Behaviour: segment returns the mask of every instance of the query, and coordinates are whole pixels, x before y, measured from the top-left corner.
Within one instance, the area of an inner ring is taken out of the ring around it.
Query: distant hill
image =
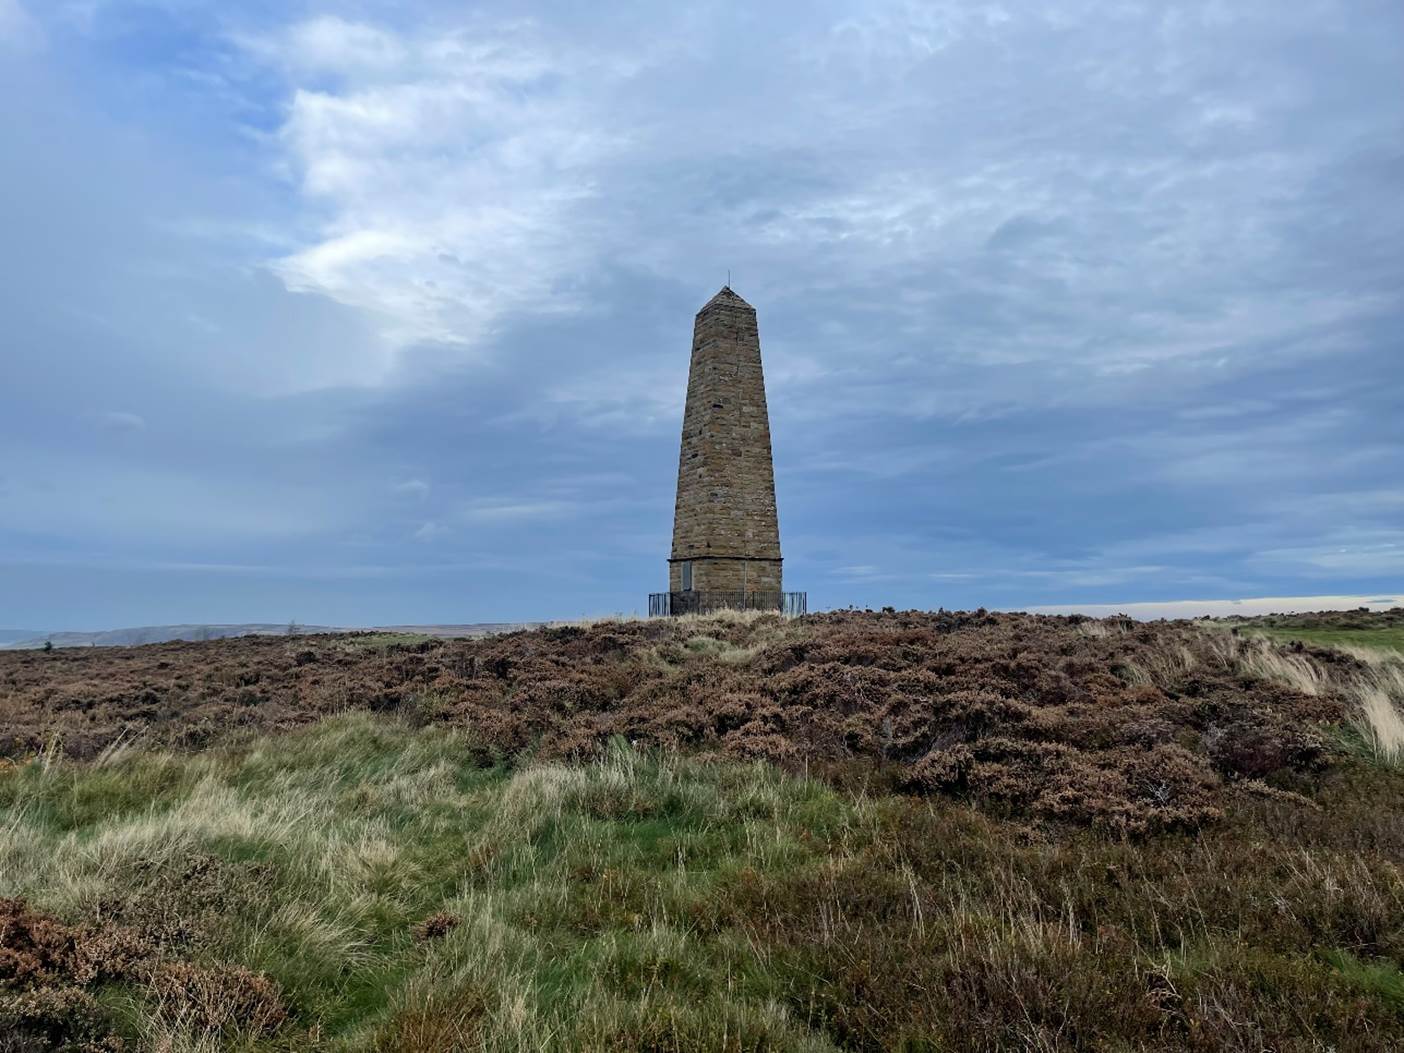
[[[199,641],[255,635],[301,635],[369,631],[452,638],[485,636],[535,626],[543,623],[480,623],[408,626],[342,627],[277,623],[246,623],[242,624],[186,624],[138,627],[88,632],[69,631],[48,633],[20,630],[0,630],[0,649],[37,649],[50,642],[56,647],[129,646],[176,641]]]
[[[10,644],[35,638],[43,635],[42,630],[26,629],[0,629],[0,647]]]
[[[38,648],[51,641],[55,647],[128,646],[180,640],[194,641],[253,635],[278,635],[291,633],[287,623],[248,623],[231,625],[187,624],[138,627],[89,632],[73,631],[35,634],[5,642],[4,646],[16,649]],[[311,626],[298,626],[292,631],[296,634],[339,631],[331,627]]]
[[[345,631],[367,631],[429,636],[443,638],[472,638],[495,635],[525,629],[538,628],[550,623],[542,622],[512,622],[510,623],[478,623],[423,625],[399,625],[377,626],[367,630],[341,630]]]

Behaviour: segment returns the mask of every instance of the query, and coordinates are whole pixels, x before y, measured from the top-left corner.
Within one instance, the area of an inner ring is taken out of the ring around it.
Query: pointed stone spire
[[[707,302],[699,312],[699,315],[716,305],[735,305],[754,312],[754,308],[734,291],[729,285],[724,287]]]
[[[670,574],[670,591],[779,593],[782,587],[781,558],[768,415],[755,309],[727,286],[706,303],[696,317],[681,445]]]

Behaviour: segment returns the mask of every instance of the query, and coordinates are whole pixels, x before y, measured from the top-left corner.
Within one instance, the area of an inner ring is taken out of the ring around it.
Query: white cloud
[[[427,498],[431,491],[431,485],[423,480],[415,478],[404,481],[395,486],[395,492],[400,494],[420,500]]]
[[[406,47],[395,35],[371,26],[350,22],[335,16],[323,16],[308,20],[293,27],[286,37],[287,47],[281,54],[286,60],[307,71],[346,74],[390,72],[402,67],[408,55]]]
[[[612,148],[611,137],[587,110],[584,93],[560,85],[583,75],[594,59],[542,41],[529,27],[511,24],[406,34],[334,18],[318,18],[270,38],[240,38],[247,51],[279,68],[290,82],[290,104],[278,140],[299,180],[309,214],[324,217],[309,228],[304,247],[275,261],[274,268],[292,290],[320,293],[374,313],[396,346],[426,342],[470,348],[482,340],[500,318],[516,311],[543,312],[573,308],[570,277],[584,268],[595,247],[577,207],[594,196],[594,167]],[[324,84],[328,72],[340,80]]]
[[[829,58],[840,56],[847,60],[857,57],[868,71],[876,75],[891,76],[902,72],[957,43],[963,38],[1001,25],[1011,20],[1011,14],[1000,4],[976,5],[965,1],[932,3],[928,0],[897,0],[863,5],[863,14],[837,21],[830,31],[831,40],[819,53]]]
[[[1318,543],[1269,549],[1256,553],[1248,560],[1248,564],[1278,573],[1292,573],[1298,576],[1355,579],[1369,578],[1396,579],[1404,575],[1404,532],[1387,529],[1366,529],[1347,527],[1320,539]]]
[[[608,430],[615,435],[649,433],[661,427],[674,428],[681,419],[686,389],[686,360],[681,354],[666,362],[631,362],[624,369],[617,363],[597,369],[581,371],[546,383],[538,397],[511,415],[512,420],[532,421],[543,427],[554,427],[566,424]],[[682,350],[684,337],[680,335],[677,346]]]
[[[430,520],[422,524],[414,533],[414,539],[424,542],[431,542],[450,533],[450,529],[437,521]]]
[[[480,524],[503,524],[561,518],[574,510],[575,506],[572,502],[560,501],[528,501],[505,498],[488,498],[472,501],[461,510],[461,518],[468,522]]]
[[[845,583],[875,583],[900,580],[900,575],[893,572],[886,571],[875,565],[857,565],[836,567],[833,572],[836,579]]]
[[[848,347],[838,337],[805,345],[810,370],[795,380],[811,413],[946,415],[957,397],[961,412],[1053,401],[1115,405],[1166,382],[1165,369],[1250,369],[1266,344],[1304,344],[1321,354],[1324,337],[1391,308],[1381,282],[1322,284],[1320,273],[1288,267],[1298,205],[1323,178],[1321,138],[1294,138],[1272,101],[1223,83],[1218,68],[1269,9],[1246,13],[1244,27],[1211,19],[1211,4],[1180,20],[1075,1],[1036,13],[994,4],[886,0],[824,22],[755,14],[756,27],[779,27],[772,44],[736,41],[734,12],[714,10],[624,18],[607,7],[587,23],[480,14],[447,24],[424,19],[381,24],[322,15],[261,36],[235,37],[246,53],[285,77],[287,106],[275,146],[297,181],[305,218],[298,246],[272,263],[287,285],[369,311],[395,348],[428,341],[470,355],[518,316],[587,309],[591,276],[614,264],[684,282],[735,262],[760,306],[785,298],[826,303],[836,318],[866,298],[884,310],[883,343],[871,349],[870,373],[888,381],[832,397]],[[957,390],[931,372],[939,360],[998,368]],[[1007,376],[1008,365],[1061,370],[1058,384],[1031,369],[1026,380]],[[1246,114],[1253,134],[1282,140],[1269,150],[1244,140]]]

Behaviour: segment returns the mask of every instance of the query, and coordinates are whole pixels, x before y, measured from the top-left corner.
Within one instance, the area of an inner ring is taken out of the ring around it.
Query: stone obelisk
[[[781,603],[782,568],[769,422],[755,309],[727,286],[717,293],[696,315],[681,444],[669,580],[671,593],[696,594],[695,601],[683,601],[687,609],[706,609],[711,606],[772,606]]]

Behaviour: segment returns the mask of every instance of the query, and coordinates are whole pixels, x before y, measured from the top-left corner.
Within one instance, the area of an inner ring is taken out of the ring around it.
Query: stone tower
[[[696,316],[682,433],[669,582],[677,609],[677,594],[699,594],[682,602],[683,609],[705,609],[711,606],[781,606],[782,566],[767,406],[755,309],[727,286],[714,296]]]

